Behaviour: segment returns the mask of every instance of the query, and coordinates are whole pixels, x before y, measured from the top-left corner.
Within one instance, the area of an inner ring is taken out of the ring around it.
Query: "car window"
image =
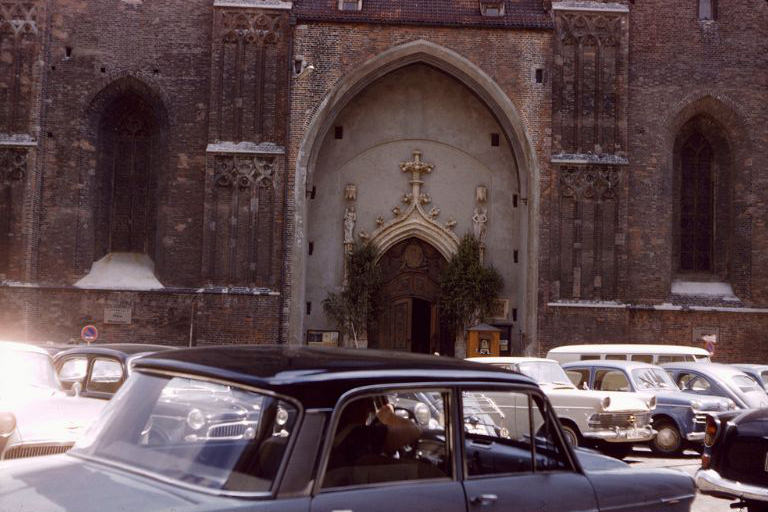
[[[66,359],[60,368],[58,374],[60,379],[69,383],[81,380],[86,376],[87,370],[87,357],[74,357]]]
[[[666,390],[677,391],[678,387],[667,373],[663,369],[656,367],[647,367],[643,368],[637,368],[631,371],[632,379],[638,391],[653,390]]]
[[[760,376],[763,382],[764,383],[768,383],[768,370],[766,370],[761,372],[760,371]]]
[[[91,372],[85,387],[87,391],[95,392],[114,393],[119,389],[123,379],[123,372],[121,363],[115,359],[103,358],[97,358],[93,360]]]
[[[605,357],[606,360],[626,360],[628,356],[621,354],[607,354]]]
[[[653,355],[651,354],[634,354],[630,357],[632,361],[637,361],[651,364],[652,362],[653,364]]]
[[[529,473],[535,471],[566,470],[571,468],[564,448],[559,439],[554,421],[546,409],[546,402],[534,400],[529,394],[520,392],[471,390],[462,392],[462,414],[464,426],[465,463],[468,476],[473,477],[502,474]]]
[[[680,389],[691,391],[706,392],[712,387],[710,382],[705,378],[699,375],[693,373],[681,372],[678,377],[677,382]]]
[[[594,389],[605,391],[631,391],[630,385],[626,376],[622,371],[616,370],[597,370],[595,376]]]
[[[587,389],[589,377],[589,369],[567,369],[566,373],[573,384],[577,387],[581,389]]]
[[[449,399],[448,391],[432,390],[409,390],[405,391],[391,391],[378,395],[355,398],[344,404],[339,415],[324,477],[322,483],[322,488],[333,488],[422,479],[451,478],[453,474],[449,446],[450,422],[446,422]]]
[[[669,363],[674,362],[682,362],[686,360],[685,356],[679,355],[659,355],[657,364]]]
[[[737,385],[742,392],[746,393],[754,391],[759,391],[760,389],[755,381],[751,378],[745,375],[736,375],[732,377],[733,382]]]
[[[73,453],[104,460],[185,484],[225,493],[230,492],[264,493],[270,491],[293,433],[299,410],[291,403],[282,399],[229,385],[200,381],[192,378],[163,376],[138,373],[133,375],[110,401],[97,422],[76,444]]]
[[[598,360],[600,359],[600,355],[581,355],[580,358],[580,360],[584,361],[585,360]]]

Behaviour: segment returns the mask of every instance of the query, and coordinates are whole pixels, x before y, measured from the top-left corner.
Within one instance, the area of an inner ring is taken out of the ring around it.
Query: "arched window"
[[[680,234],[680,270],[684,272],[713,272],[714,200],[713,151],[708,141],[699,133],[693,133],[683,145],[680,156],[681,173]]]

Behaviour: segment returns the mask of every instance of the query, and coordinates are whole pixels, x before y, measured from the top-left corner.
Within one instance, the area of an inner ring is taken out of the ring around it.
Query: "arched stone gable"
[[[479,67],[458,53],[429,41],[418,40],[392,48],[363,63],[336,85],[321,103],[305,132],[297,155],[294,195],[295,210],[293,243],[289,250],[291,255],[286,264],[291,271],[290,292],[286,298],[290,330],[289,342],[301,344],[304,318],[307,244],[306,233],[307,206],[305,196],[317,162],[321,144],[337,117],[348,103],[373,82],[396,70],[415,63],[427,64],[453,77],[469,88],[490,111],[500,126],[511,148],[518,172],[517,177],[521,203],[526,205],[528,212],[537,212],[539,207],[539,194],[538,187],[540,171],[531,140],[518,109],[500,87]],[[537,265],[538,241],[538,216],[531,213],[526,216],[527,246],[520,263],[525,270],[525,301],[526,319],[520,323],[525,332],[534,337],[536,330]]]

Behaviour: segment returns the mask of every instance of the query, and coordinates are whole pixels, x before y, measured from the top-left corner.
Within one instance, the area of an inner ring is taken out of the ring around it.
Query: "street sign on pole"
[[[82,328],[81,333],[81,339],[88,344],[98,339],[99,333],[97,327],[93,325],[87,325]]]

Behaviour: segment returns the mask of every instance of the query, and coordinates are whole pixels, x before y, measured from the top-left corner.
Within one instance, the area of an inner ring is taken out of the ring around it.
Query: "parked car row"
[[[385,352],[278,346],[204,348],[159,352],[133,362],[133,373],[110,402],[99,420],[68,454],[3,462],[0,472],[0,510],[77,511],[103,510],[105,504],[125,510],[268,510],[325,512],[334,510],[405,511],[435,510],[465,512],[483,507],[494,509],[579,511],[618,510],[688,511],[695,494],[692,477],[666,469],[637,470],[620,461],[570,445],[548,397],[532,378],[494,366],[431,356],[394,354]],[[602,414],[611,414],[633,398],[624,396],[600,404]],[[227,422],[239,435],[211,435],[211,431]],[[561,373],[562,383],[575,389]]]

